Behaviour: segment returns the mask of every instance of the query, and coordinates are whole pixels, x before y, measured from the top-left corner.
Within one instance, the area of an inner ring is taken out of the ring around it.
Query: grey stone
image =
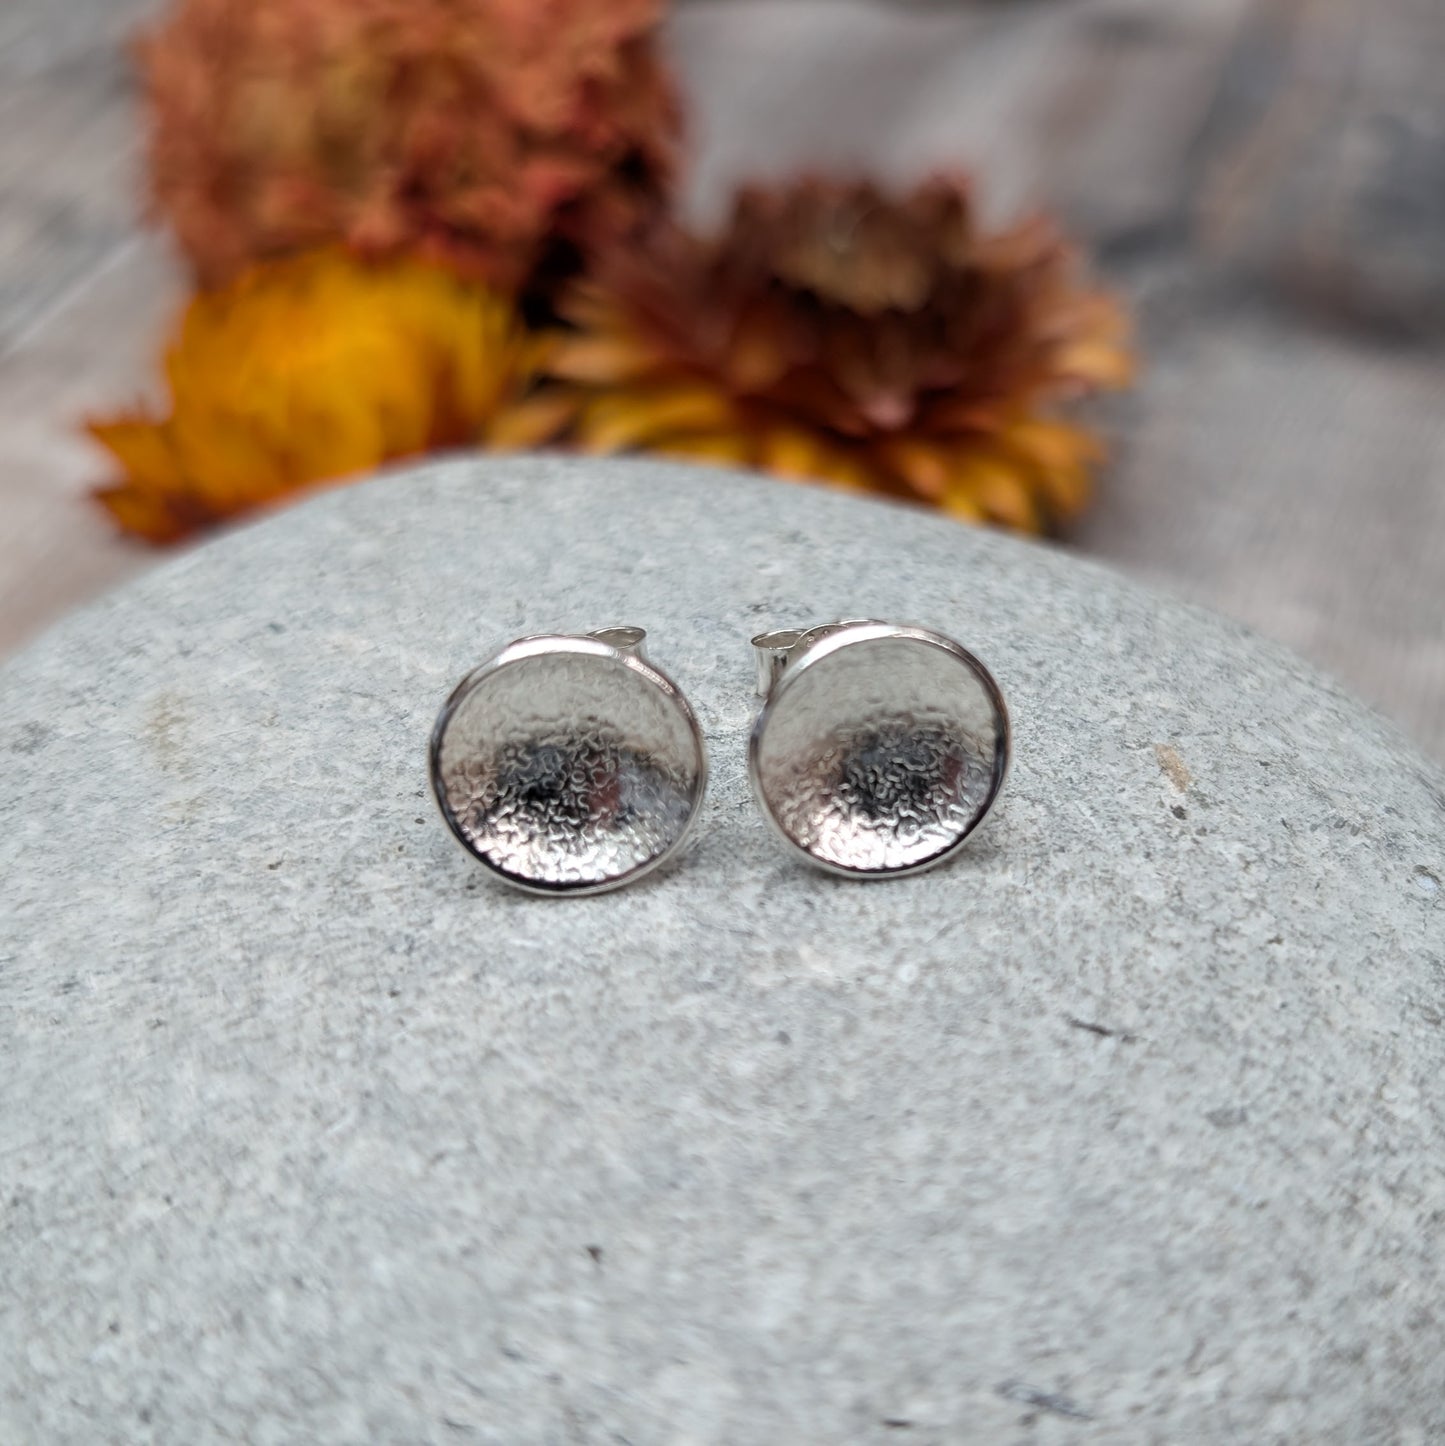
[[[4,929],[0,944],[0,1441],[640,1443],[1422,1441],[1445,1434],[1445,1116],[1445,780],[1389,727],[1276,646],[1056,552],[837,494],[671,467],[462,460],[338,492],[180,558],[61,626],[0,672],[0,844]],[[493,884],[445,832],[425,790],[424,739],[453,680],[514,634],[617,623],[649,626],[653,656],[688,690],[709,738],[714,779],[695,844],[676,867],[620,894],[557,902]],[[762,627],[862,614],[918,621],[957,635],[991,664],[1015,711],[1016,765],[991,825],[951,868],[867,886],[815,874],[783,853],[747,795],[743,743],[755,705],[747,637]]]

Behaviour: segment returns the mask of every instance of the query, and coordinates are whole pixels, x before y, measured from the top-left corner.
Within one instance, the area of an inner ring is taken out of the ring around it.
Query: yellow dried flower
[[[562,300],[561,312],[577,329],[554,353],[550,373],[570,388],[577,444],[597,452],[635,449],[760,468],[785,476],[821,479],[936,504],[962,517],[1035,532],[1068,519],[1084,506],[1102,446],[1093,434],[1064,416],[1063,403],[1129,381],[1133,366],[1125,317],[1115,301],[1082,285],[1076,258],[1052,225],[1038,220],[997,236],[980,233],[965,181],[941,177],[894,201],[871,184],[812,181],[740,193],[730,224],[716,240],[703,240],[671,225],[658,227],[644,246],[610,251]]]
[[[541,343],[522,328],[509,301],[422,262],[365,265],[333,247],[254,267],[225,288],[193,297],[166,352],[170,412],[162,417],[143,409],[89,424],[90,433],[120,462],[124,477],[94,494],[123,529],[157,543],[171,542],[200,529],[277,501],[311,484],[349,477],[394,459],[481,439],[524,446],[547,435],[555,421],[527,392],[541,357]]]

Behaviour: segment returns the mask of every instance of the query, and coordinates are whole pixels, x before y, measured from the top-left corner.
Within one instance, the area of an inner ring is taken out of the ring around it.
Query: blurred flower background
[[[397,460],[457,447],[655,453],[856,489],[947,511],[962,522],[1051,535],[1244,618],[1318,657],[1445,752],[1445,185],[1445,9],[1389,0],[1363,10],[1339,0],[153,0],[14,0],[0,26],[0,73],[10,120],[0,159],[0,403],[8,527],[0,548],[5,643],[175,543]]]
[[[195,293],[168,353],[169,410],[93,422],[122,475],[96,494],[124,530],[165,543],[324,481],[357,477],[387,461],[450,447],[544,444],[590,452],[643,451],[870,489],[1033,533],[1073,518],[1086,504],[1100,439],[1058,413],[1091,392],[1125,384],[1133,373],[1122,307],[1085,285],[1080,260],[1054,225],[1037,218],[993,234],[981,224],[969,183],[957,170],[895,192],[872,180],[799,178],[739,191],[729,223],[709,237],[687,231],[671,208],[682,103],[659,52],[663,0],[177,0],[135,47],[145,88],[150,207],[189,264]]]

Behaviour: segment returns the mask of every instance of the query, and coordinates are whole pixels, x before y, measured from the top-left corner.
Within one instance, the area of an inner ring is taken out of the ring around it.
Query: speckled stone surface
[[[679,469],[464,461],[334,494],[176,561],[64,625],[0,671],[0,1441],[603,1443],[1428,1442],[1445,1434],[1445,780],[1390,728],[1275,647],[1055,553],[834,494]],[[648,625],[652,654],[689,692],[709,739],[714,778],[695,844],[673,869],[622,893],[578,900],[532,899],[490,881],[445,832],[425,790],[426,731],[453,682],[497,644],[527,630]],[[754,670],[746,639],[763,627],[873,613],[954,632],[993,668],[1014,709],[1016,765],[990,826],[949,869],[881,885],[837,881],[792,862],[753,808],[743,766]]]

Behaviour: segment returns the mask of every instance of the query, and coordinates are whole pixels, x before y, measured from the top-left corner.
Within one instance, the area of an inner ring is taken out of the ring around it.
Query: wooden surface
[[[677,9],[668,38],[692,105],[696,166],[688,205],[701,219],[716,215],[733,180],[812,168],[868,168],[903,179],[957,161],[976,169],[999,216],[1041,200],[1063,211],[1138,308],[1147,358],[1146,382],[1106,418],[1119,439],[1119,460],[1071,545],[1174,592],[1237,617],[1306,653],[1394,717],[1436,754],[1445,754],[1445,358],[1437,322],[1445,307],[1445,7],[1431,0],[1035,0],[988,4],[868,4],[861,0],[691,0]],[[73,430],[79,414],[132,399],[153,385],[157,336],[181,286],[161,242],[139,234],[132,211],[137,161],[133,103],[118,42],[148,0],[5,0],[0,42],[0,646],[15,646],[61,612],[156,559],[112,537],[81,499],[104,464]]]

